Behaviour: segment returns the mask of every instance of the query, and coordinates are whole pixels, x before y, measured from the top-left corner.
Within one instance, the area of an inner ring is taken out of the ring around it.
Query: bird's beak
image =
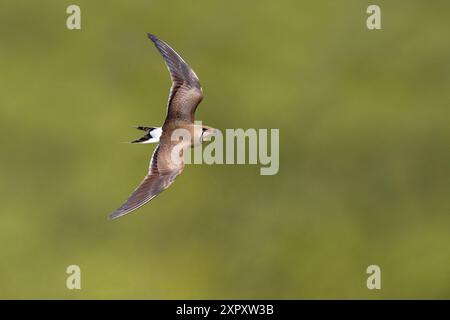
[[[220,132],[218,129],[210,128],[212,129],[207,130],[204,135],[204,138],[208,138],[215,135]]]
[[[209,135],[213,136],[221,132],[220,131],[220,130],[214,128],[211,130],[211,134]]]

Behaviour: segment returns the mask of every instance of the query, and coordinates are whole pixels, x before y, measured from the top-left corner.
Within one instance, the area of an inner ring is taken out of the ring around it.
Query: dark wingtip
[[[150,33],[147,33],[148,38],[154,42],[158,41],[158,38],[154,35]]]
[[[117,217],[116,215],[115,217],[115,212],[110,214],[109,214],[107,218],[107,220],[111,221],[112,220],[116,219]]]
[[[108,215],[107,220],[114,220],[123,216],[125,214],[119,209],[117,210],[112,213]]]

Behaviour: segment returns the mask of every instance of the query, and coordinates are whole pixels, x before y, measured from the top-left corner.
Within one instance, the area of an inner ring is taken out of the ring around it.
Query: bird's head
[[[203,125],[202,128],[202,132],[201,139],[202,143],[205,139],[206,138],[208,138],[212,136],[216,133],[218,132],[218,130],[214,128],[207,126]]]

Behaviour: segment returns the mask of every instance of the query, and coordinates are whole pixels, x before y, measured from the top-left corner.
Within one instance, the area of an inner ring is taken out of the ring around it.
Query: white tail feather
[[[158,143],[162,134],[162,128],[160,127],[153,127],[149,128],[146,135],[139,139],[132,141],[132,143],[144,144],[157,143]]]

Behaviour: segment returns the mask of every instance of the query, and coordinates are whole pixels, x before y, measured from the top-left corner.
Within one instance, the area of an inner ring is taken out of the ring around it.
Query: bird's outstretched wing
[[[162,55],[166,63],[172,79],[172,86],[169,95],[167,116],[165,121],[166,123],[175,120],[184,120],[193,123],[195,110],[202,99],[203,95],[199,80],[195,73],[183,59],[168,45],[152,34],[148,34],[148,36],[154,43],[156,47]]]
[[[173,145],[160,144],[155,150],[151,160],[148,174],[123,205],[111,214],[109,215],[109,219],[114,219],[127,214],[135,210],[144,205],[170,186],[178,175],[182,172],[184,165],[180,157],[180,162],[177,164],[171,161],[171,153],[173,149]]]

